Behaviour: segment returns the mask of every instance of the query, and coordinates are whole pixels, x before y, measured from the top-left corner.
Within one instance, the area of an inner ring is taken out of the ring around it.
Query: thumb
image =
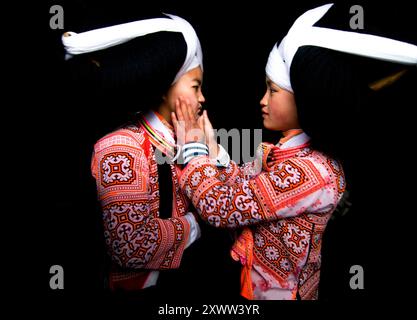
[[[207,135],[211,137],[214,135],[213,128],[211,123],[208,117],[207,112],[205,109],[203,116],[204,116],[204,130],[206,134]]]
[[[200,116],[197,121],[198,121],[198,125],[201,130],[204,131],[204,116]]]
[[[178,123],[176,116],[174,112],[171,112],[171,118],[175,131],[177,131]]]

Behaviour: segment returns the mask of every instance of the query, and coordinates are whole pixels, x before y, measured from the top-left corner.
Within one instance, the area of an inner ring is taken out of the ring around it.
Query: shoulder
[[[309,161],[318,171],[325,181],[327,185],[331,185],[335,188],[342,194],[345,190],[345,177],[342,165],[339,161],[321,152],[317,151],[312,151],[309,155],[304,158],[304,161]]]
[[[114,149],[120,150],[124,149],[131,150],[135,150],[135,149],[143,151],[146,147],[146,134],[142,128],[135,125],[129,125],[118,129],[108,134],[101,138],[95,143],[94,148],[95,154],[100,153]]]
[[[344,175],[340,163],[322,153],[312,150],[308,151],[285,160],[276,164],[272,170],[268,173],[268,180],[261,176],[260,178],[266,187],[265,189],[272,187],[276,192],[279,201],[275,202],[290,203],[303,199],[311,195],[319,196],[319,201],[314,203],[314,208],[325,207],[329,204],[333,206],[337,203],[341,195],[344,191]],[[269,185],[264,182],[269,181]]]
[[[142,178],[144,172],[148,172],[149,161],[145,135],[143,129],[136,127],[123,127],[112,132],[106,135],[97,141],[94,147],[91,167],[93,174],[96,178],[101,180],[101,187],[114,187],[135,184],[138,179],[138,172],[140,172]]]
[[[301,157],[292,157],[284,160],[276,164],[268,174],[270,179],[274,181],[275,185],[279,186],[281,191],[286,191],[296,189],[302,189],[311,188],[315,189],[320,188],[326,185],[326,172],[317,161],[317,160],[309,156]]]
[[[330,184],[341,183],[342,178],[344,178],[343,170],[341,164],[337,161],[322,153],[308,148],[306,148],[294,156],[278,163],[270,170],[269,175],[276,179],[295,182],[297,180],[297,184],[301,183],[314,181],[316,184],[324,186]]]

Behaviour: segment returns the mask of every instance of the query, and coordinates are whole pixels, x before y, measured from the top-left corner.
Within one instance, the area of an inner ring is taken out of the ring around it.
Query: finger
[[[186,100],[187,112],[190,120],[195,120],[196,118],[196,116],[194,112],[193,113],[193,109],[191,103],[189,99]]]
[[[197,121],[198,121],[198,125],[201,130],[205,130],[204,117],[202,116],[200,116]]]
[[[186,102],[184,99],[180,98],[179,104],[180,102],[180,107],[183,117],[184,121],[188,122],[189,120],[188,112]]]
[[[204,118],[204,122],[205,126],[208,130],[213,130],[212,124],[211,123],[208,117],[207,111],[205,109],[203,114]]]
[[[203,122],[202,120],[203,125],[203,129],[207,139],[208,137],[209,139],[209,134],[210,132],[208,131],[207,122],[206,111],[204,110],[202,115],[201,118],[203,118]]]
[[[176,112],[177,120],[181,122],[182,121],[184,121],[184,117],[181,107],[181,102],[180,98],[175,101],[175,108]]]
[[[207,111],[205,109],[204,114],[204,118],[205,130],[206,134],[207,134],[211,137],[215,136],[214,135],[214,130],[212,125],[208,117]]]
[[[176,117],[175,112],[171,112],[171,118],[175,131],[177,131],[178,127],[178,121]]]

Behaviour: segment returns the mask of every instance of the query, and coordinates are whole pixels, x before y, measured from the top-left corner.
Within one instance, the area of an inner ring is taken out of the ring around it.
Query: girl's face
[[[266,129],[277,131],[286,131],[292,129],[296,129],[300,127],[298,121],[297,110],[293,93],[279,87],[267,77],[266,79],[267,89],[265,94],[260,102],[262,108],[263,124]]]
[[[167,94],[165,95],[164,100],[169,109],[169,116],[171,112],[175,112],[175,103],[180,96],[184,99],[188,99],[194,110],[197,119],[202,111],[202,105],[205,101],[201,88],[203,79],[203,73],[200,67],[196,67],[183,75],[175,84],[171,86]]]

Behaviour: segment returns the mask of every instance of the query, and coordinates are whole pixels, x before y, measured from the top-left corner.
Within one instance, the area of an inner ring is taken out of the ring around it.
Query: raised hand
[[[203,117],[196,117],[195,113],[191,104],[188,99],[179,98],[175,104],[176,111],[171,114],[172,119],[174,127],[177,137],[177,143],[181,145],[191,142],[198,142],[205,143],[206,139],[204,131],[204,121]]]
[[[214,130],[210,121],[208,117],[207,112],[208,111],[204,110],[203,114],[200,118],[202,119],[202,125],[206,139],[206,143],[209,149],[209,154],[210,158],[216,158],[218,154],[218,146]]]

